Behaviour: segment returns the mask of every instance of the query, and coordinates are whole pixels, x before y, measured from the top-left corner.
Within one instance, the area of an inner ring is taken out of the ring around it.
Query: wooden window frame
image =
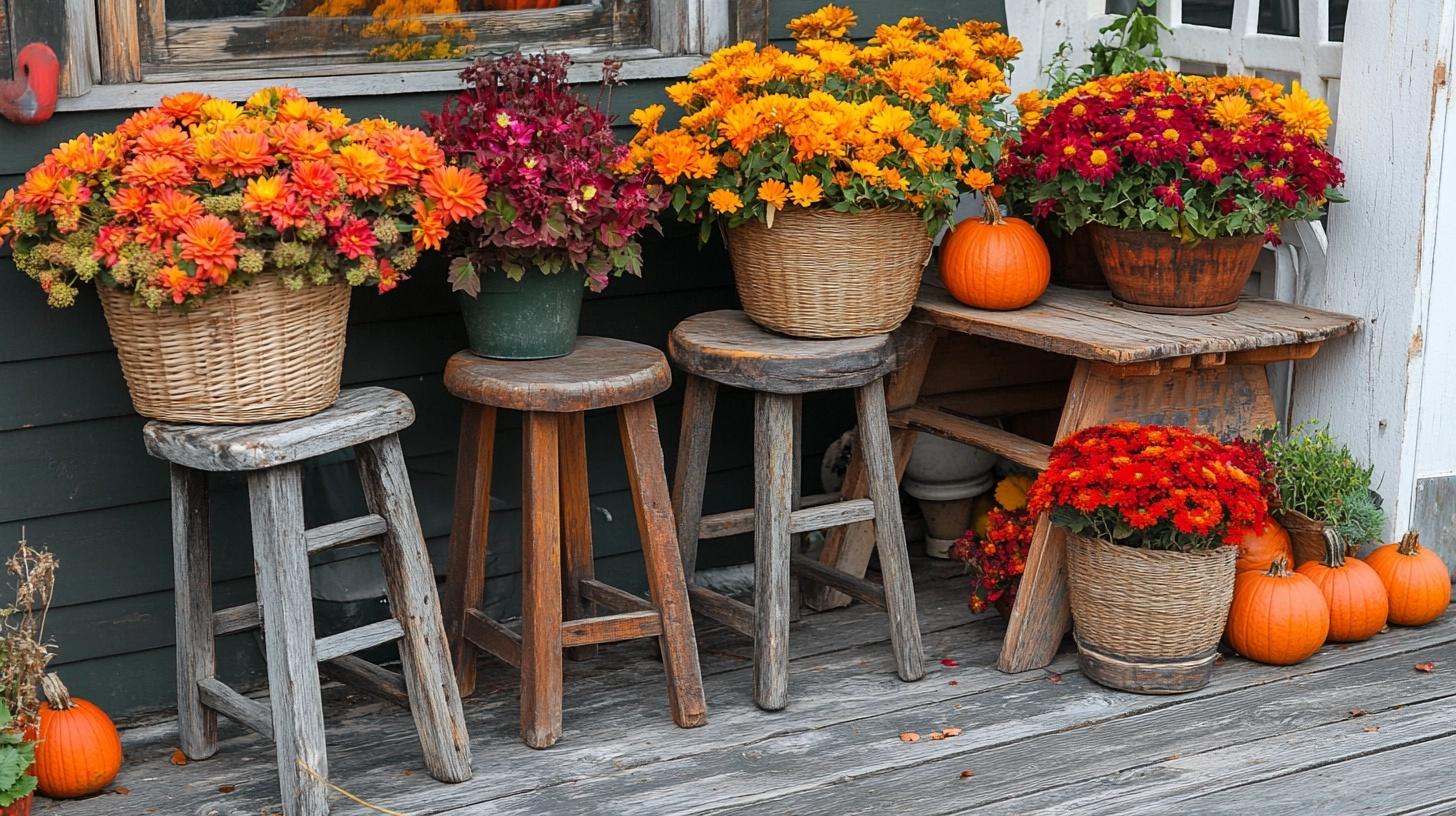
[[[403,62],[289,62],[284,60],[248,62],[241,79],[236,65],[179,62],[160,55],[172,36],[188,37],[188,47],[226,35],[224,22],[174,23],[170,30],[162,16],[165,0],[0,0],[0,68],[6,68],[11,55],[4,44],[43,41],[55,48],[62,61],[62,97],[58,111],[128,109],[152,106],[165,96],[192,90],[240,100],[267,83],[288,84],[313,97],[340,97],[445,91],[459,88],[461,60]],[[595,0],[594,6],[552,10],[472,13],[472,24],[488,34],[501,30],[502,15],[530,15],[536,23],[547,15],[572,18],[583,25],[582,39],[554,41],[544,33],[526,45],[570,52],[576,60],[570,75],[573,81],[592,81],[599,75],[600,60],[610,56],[625,61],[622,77],[626,80],[682,77],[714,50],[739,39],[766,40],[768,0]],[[602,13],[645,15],[639,35],[622,42],[614,19],[609,29],[600,23]],[[260,21],[251,28],[271,25]]]

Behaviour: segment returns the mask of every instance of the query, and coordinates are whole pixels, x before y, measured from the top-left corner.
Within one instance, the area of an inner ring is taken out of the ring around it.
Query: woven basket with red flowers
[[[1009,200],[1070,234],[1089,224],[1094,250],[1115,297],[1126,306],[1146,312],[1209,313],[1233,309],[1264,241],[1277,241],[1282,221],[1318,219],[1328,203],[1342,201],[1336,190],[1344,181],[1339,162],[1324,145],[1331,120],[1327,106],[1295,83],[1289,91],[1267,79],[1243,76],[1197,77],[1157,70],[1094,79],[1050,101],[1031,91],[1017,99],[1022,129],[998,168]]]
[[[241,104],[192,92],[169,98],[100,136],[82,135],[58,147],[0,200],[0,238],[11,242],[17,267],[39,283],[54,308],[73,305],[83,284],[97,286],[135,407],[143,415],[177,422],[249,423],[306,416],[330,405],[338,394],[350,287],[368,285],[386,293],[404,279],[423,249],[438,248],[450,225],[484,210],[485,184],[477,173],[448,165],[440,148],[421,131],[376,118],[352,123],[340,110],[325,108],[289,88],[268,88]]]
[[[1081,661],[1088,676],[1105,685],[1144,693],[1174,693],[1198,689],[1208,682],[1230,606],[1239,543],[1248,532],[1261,529],[1267,518],[1273,478],[1259,444],[1237,439],[1229,443],[1183,428],[1126,422],[1084,429],[1054,445],[1047,468],[1031,489],[1028,508],[1034,513],[1048,512],[1052,523],[1065,528],[1070,602]]]

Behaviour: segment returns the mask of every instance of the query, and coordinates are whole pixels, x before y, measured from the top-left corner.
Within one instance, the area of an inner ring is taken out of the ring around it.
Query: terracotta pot
[[[34,799],[34,794],[30,794],[16,801],[8,806],[0,807],[0,816],[30,816]]]
[[[1117,229],[1099,225],[1091,225],[1092,238],[1098,260],[1114,297],[1123,307],[1142,312],[1194,315],[1227,312],[1236,308],[1239,296],[1252,271],[1264,241],[1261,235],[1226,237],[1186,244],[1167,232]]]
[[[1037,230],[1045,242],[1051,255],[1051,280],[1053,284],[1080,289],[1107,289],[1108,284],[1096,256],[1089,226],[1084,226],[1068,234],[1057,235],[1045,221],[1037,224]]]
[[[1297,511],[1280,510],[1278,521],[1289,534],[1295,559],[1295,566],[1312,561],[1318,562],[1324,558],[1326,545],[1324,530],[1327,525],[1321,521],[1313,519]]]

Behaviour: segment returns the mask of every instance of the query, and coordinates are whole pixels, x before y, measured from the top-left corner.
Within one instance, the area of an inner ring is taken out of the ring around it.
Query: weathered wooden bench
[[[886,382],[897,470],[901,476],[917,431],[925,431],[985,449],[1032,470],[1044,469],[1050,449],[1047,443],[983,420],[993,417],[1060,413],[1054,428],[1032,426],[1030,435],[1060,439],[1084,427],[1120,420],[1189,426],[1224,436],[1252,433],[1277,421],[1265,364],[1313,357],[1325,341],[1356,331],[1359,318],[1266,299],[1245,299],[1235,311],[1219,315],[1183,316],[1141,314],[1116,306],[1106,292],[1051,287],[1036,303],[1020,311],[996,312],[965,307],[932,281],[925,283],[906,327],[902,346],[914,349]],[[997,667],[1006,672],[1022,671],[1050,664],[1071,624],[1064,574],[1062,532],[1040,518]],[[869,530],[854,526],[831,531],[820,560],[852,574],[864,574],[874,539]],[[846,499],[867,495],[864,464],[853,458],[842,491]],[[828,587],[805,598],[810,605],[825,609],[851,600]]]
[[[461,702],[451,676],[440,605],[397,433],[414,422],[414,409],[405,394],[374,386],[343,391],[334,406],[307,418],[265,424],[226,426],[148,422],[143,432],[149,454],[170,461],[176,603],[179,740],[188,759],[203,760],[218,751],[217,722],[221,713],[275,742],[283,808],[287,816],[322,816],[329,812],[329,785],[319,671],[411,708],[429,772],[441,781],[460,782],[471,778],[471,761]],[[309,576],[309,555],[368,540],[378,541],[391,618],[316,639]],[[213,610],[207,472],[247,472],[258,602],[220,610]],[[352,447],[368,508],[368,515],[311,528],[305,528],[301,461]],[[261,628],[265,635],[269,701],[248,698],[216,678],[216,637]],[[354,653],[389,642],[398,642],[403,676],[357,657]]]

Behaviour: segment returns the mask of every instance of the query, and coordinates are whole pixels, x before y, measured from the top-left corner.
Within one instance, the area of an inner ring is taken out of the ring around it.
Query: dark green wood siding
[[[26,531],[31,541],[54,550],[62,565],[49,631],[59,649],[56,663],[74,691],[121,715],[168,707],[173,701],[173,603],[166,468],[146,454],[95,295],[84,291],[76,308],[56,312],[0,250],[0,551]],[[458,404],[442,388],[439,375],[445,359],[465,342],[439,259],[427,259],[410,282],[388,296],[356,291],[352,305],[344,377],[346,385],[378,384],[402,390],[416,403],[419,419],[402,437],[425,533],[440,567],[449,526]],[[673,225],[646,240],[646,278],[615,281],[604,294],[587,298],[581,331],[663,346],[670,327],[689,314],[737,305],[726,255],[716,242],[699,251],[692,231]],[[589,418],[589,453],[599,574],[628,588],[642,589],[637,537],[613,417],[603,413]],[[493,611],[510,615],[518,604],[519,418],[509,416],[499,434],[490,560]],[[243,603],[253,592],[244,487],[240,478],[214,477],[215,578],[219,604]],[[741,393],[722,399],[707,501],[709,512],[751,503],[750,400]],[[124,111],[65,114],[40,127],[20,128],[0,121],[0,190],[11,188],[51,147],[79,133],[114,128]],[[332,589],[317,590],[319,619],[327,625],[384,614],[372,582],[357,580],[369,563],[355,552],[340,565],[316,567],[315,574],[333,571]],[[317,459],[306,471],[305,491],[311,524],[362,512],[362,498],[346,456]],[[918,13],[937,23],[1000,13],[1000,3],[927,0],[910,3],[856,3],[867,24]],[[828,395],[807,401],[806,465],[812,490],[820,451],[852,421],[847,399]],[[338,103],[353,117],[382,116],[416,124],[420,109],[439,109],[440,94],[345,99]],[[259,648],[252,634],[226,638],[219,654],[224,676],[245,681],[259,677]],[[639,82],[616,90],[612,106],[620,113],[663,99],[661,82]],[[671,462],[677,433],[681,386],[658,399],[664,445]],[[731,541],[704,551],[703,566],[742,561],[746,542]],[[773,3],[773,29],[819,3],[797,0]]]

